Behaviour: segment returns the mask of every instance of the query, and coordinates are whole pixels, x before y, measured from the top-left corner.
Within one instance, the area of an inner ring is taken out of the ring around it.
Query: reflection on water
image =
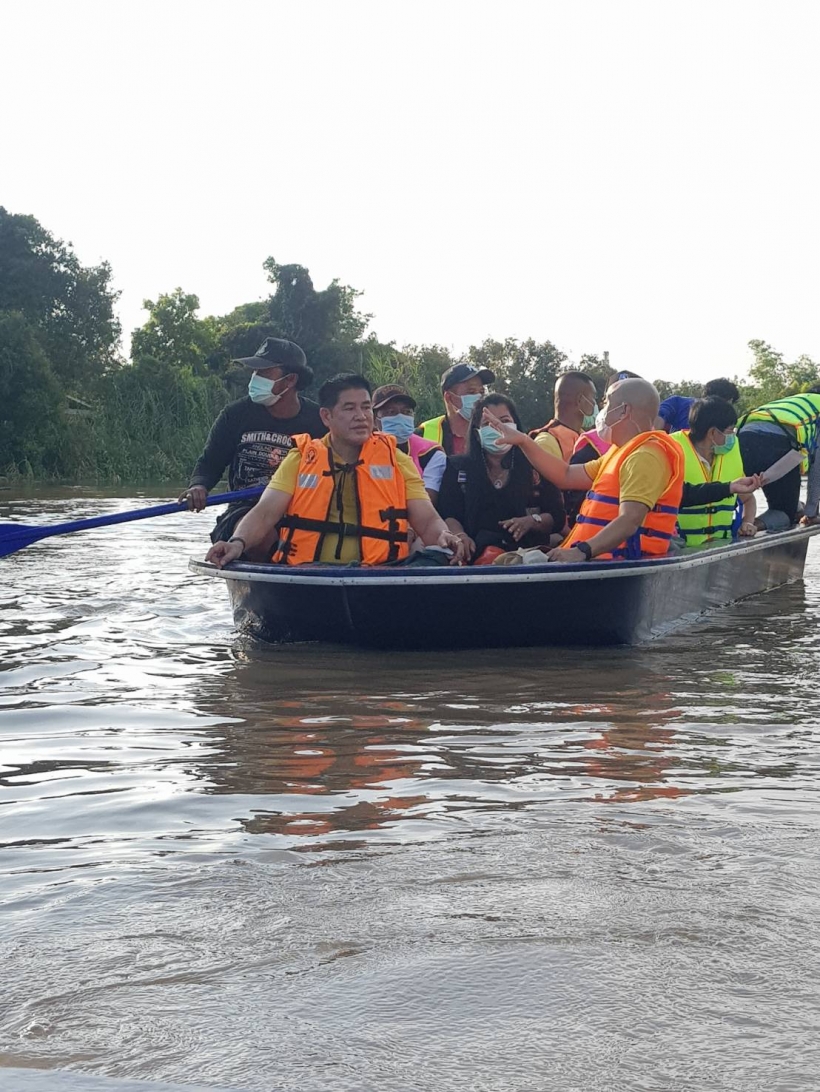
[[[314,646],[264,647],[236,637],[222,592],[186,574],[186,556],[201,549],[209,518],[185,515],[45,541],[3,561],[0,757],[4,995],[0,1012],[0,1065],[258,1089],[811,1088],[815,1077],[820,943],[816,929],[818,743],[816,546],[810,546],[808,581],[718,612],[693,629],[640,649],[378,654]],[[0,507],[0,518],[50,522],[152,503],[154,498],[33,498]]]

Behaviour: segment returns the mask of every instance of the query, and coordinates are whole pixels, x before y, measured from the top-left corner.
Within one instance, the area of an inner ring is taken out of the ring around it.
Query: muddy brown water
[[[820,1086],[820,864],[819,552],[811,543],[805,581],[710,615],[697,626],[637,649],[379,654],[316,646],[272,647],[236,637],[225,590],[186,573],[187,557],[201,553],[211,516],[175,516],[44,541],[0,562],[2,671],[0,718],[0,1088],[120,1088],[119,1079],[248,1090],[738,1090],[811,1090]],[[160,502],[154,494],[129,498],[60,493],[0,500],[0,518],[51,523]]]

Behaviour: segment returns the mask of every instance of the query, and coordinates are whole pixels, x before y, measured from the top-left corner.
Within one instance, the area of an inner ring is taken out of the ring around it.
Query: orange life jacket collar
[[[564,461],[568,464],[577,441],[581,434],[579,430],[574,429],[564,424],[558,418],[554,418],[540,429],[534,430],[529,434],[532,439],[543,433],[548,431],[557,441]]]

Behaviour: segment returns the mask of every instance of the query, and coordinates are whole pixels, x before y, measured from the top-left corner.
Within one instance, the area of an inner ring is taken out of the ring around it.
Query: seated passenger
[[[545,450],[569,463],[576,443],[584,430],[593,428],[598,410],[596,389],[593,380],[585,374],[577,371],[570,371],[559,376],[554,387],[554,416],[545,426],[529,433]]]
[[[495,377],[491,369],[479,367],[467,362],[461,362],[445,370],[441,377],[441,388],[446,414],[424,421],[417,430],[419,435],[440,445],[448,456],[463,454],[466,449],[466,438],[474,406],[486,391],[486,385],[494,383]]]
[[[582,465],[604,455],[612,447],[611,442],[602,440],[594,426],[585,430],[577,439],[569,460],[570,465]],[[573,527],[587,490],[565,490],[564,498],[569,528]],[[642,378],[630,371],[621,371],[609,375],[605,390],[605,396],[614,384],[628,378]]]
[[[410,456],[421,476],[430,499],[435,504],[438,496],[447,458],[440,445],[415,434],[414,412],[417,403],[403,386],[392,384],[379,387],[373,393],[373,409],[376,429],[395,437],[399,451]]]
[[[803,454],[802,462],[782,477],[762,487],[770,508],[755,521],[759,530],[775,530],[788,528],[798,518],[801,472],[808,475],[807,498],[801,524],[818,524],[818,504],[820,497],[820,459],[816,458],[820,429],[820,384],[803,393],[776,400],[746,414],[738,423],[738,437],[744,465],[749,473],[761,473],[792,450]]]
[[[528,461],[503,441],[498,430],[487,423],[488,410],[506,427],[521,435],[521,421],[513,401],[501,394],[489,394],[475,406],[468,435],[468,452],[448,459],[438,503],[439,512],[451,530],[464,541],[469,555],[476,561],[489,546],[506,550],[547,545],[553,532],[562,532],[566,522],[560,491],[534,471]]]
[[[408,526],[425,544],[452,551],[452,563],[459,563],[467,557],[463,542],[450,531],[436,512],[411,459],[397,450],[395,437],[375,432],[370,387],[365,377],[347,373],[325,381],[319,392],[320,416],[330,433],[318,441],[305,434],[295,437],[296,448],[282,462],[256,506],[240,521],[231,540],[214,544],[205,559],[221,567],[268,539],[275,527],[279,529],[279,542],[272,560],[294,565],[316,562],[342,564],[357,562],[374,565],[400,560],[408,555]]]
[[[730,402],[718,396],[695,401],[690,412],[690,430],[673,432],[670,437],[681,445],[685,459],[684,474],[686,483],[723,482],[729,483],[744,476],[744,466],[734,429],[737,419],[736,411]],[[727,499],[689,508],[682,501],[678,519],[678,529],[687,546],[697,546],[710,541],[733,538],[738,535],[753,536],[756,532],[755,524],[756,504],[753,493],[745,493],[739,499],[742,505],[742,517],[738,527],[735,519],[736,501]]]
[[[684,396],[672,396],[661,402],[659,409],[659,417],[661,421],[658,427],[670,433],[687,429],[689,422],[689,415],[696,398]],[[740,395],[737,386],[730,380],[723,378],[707,381],[703,389],[703,398],[717,397],[729,402],[734,405],[738,402]]]
[[[581,466],[569,466],[488,413],[489,422],[501,431],[503,442],[518,446],[539,473],[563,489],[589,489],[575,524],[562,546],[550,551],[549,560],[574,563],[587,560],[666,555],[673,539],[684,480],[682,447],[664,433],[653,429],[660,401],[656,389],[642,379],[624,379],[611,387],[597,421],[597,430],[602,439],[613,444],[605,456]]]

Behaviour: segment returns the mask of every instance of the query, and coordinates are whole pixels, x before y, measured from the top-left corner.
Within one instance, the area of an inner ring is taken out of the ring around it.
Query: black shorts
[[[213,543],[230,540],[238,523],[255,505],[255,501],[232,504],[223,512],[217,520],[210,536]]]
[[[761,432],[742,429],[738,435],[742,458],[746,475],[761,473],[795,447],[785,433],[781,435],[773,432]],[[783,511],[792,523],[796,522],[800,492],[801,471],[799,465],[772,484],[762,488],[770,509]]]

